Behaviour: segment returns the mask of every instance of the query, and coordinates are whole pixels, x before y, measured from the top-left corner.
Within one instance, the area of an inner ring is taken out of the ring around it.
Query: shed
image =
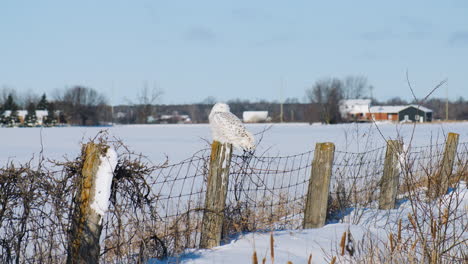
[[[253,123],[264,122],[268,121],[268,111],[244,111],[243,114],[243,121],[249,123]]]
[[[404,122],[432,122],[432,110],[422,106],[412,105],[406,105],[404,106],[374,106],[370,108],[370,113],[367,114],[369,118],[379,121],[386,120]]]

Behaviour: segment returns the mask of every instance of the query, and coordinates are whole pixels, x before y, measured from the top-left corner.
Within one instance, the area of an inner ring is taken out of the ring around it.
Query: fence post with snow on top
[[[79,181],[78,192],[74,198],[75,206],[72,218],[72,225],[68,243],[67,258],[67,263],[99,263],[100,248],[99,241],[102,229],[102,222],[108,207],[109,200],[113,175],[117,162],[117,155],[113,149],[103,144],[97,144],[90,142],[84,146],[82,151],[83,161],[81,173],[81,177]]]
[[[459,138],[459,134],[455,133],[449,133],[446,140],[444,152],[442,161],[440,165],[440,170],[434,177],[429,177],[428,196],[433,199],[440,196],[445,194],[447,192],[452,174],[454,162],[456,157]]]
[[[403,153],[403,145],[401,141],[397,140],[388,140],[387,145],[385,159],[384,164],[383,175],[380,181],[379,209],[387,210],[395,208],[396,202],[396,198],[398,190],[400,171],[404,169],[405,161],[399,159]]]
[[[205,199],[205,205],[202,224],[202,228],[200,242],[200,248],[211,248],[220,245],[224,218],[224,212],[228,186],[229,172],[232,154],[232,145],[227,143],[223,144],[217,141],[213,141],[211,151],[209,173],[207,181],[207,187]]]
[[[329,191],[332,171],[332,166],[334,158],[335,146],[333,143],[328,142],[326,143],[317,143],[314,152],[314,158],[312,162],[311,174],[309,182],[304,215],[303,228],[319,228],[325,225],[327,211]]]

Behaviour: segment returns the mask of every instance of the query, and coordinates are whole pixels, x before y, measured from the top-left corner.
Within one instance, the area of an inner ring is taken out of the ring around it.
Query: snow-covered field
[[[95,127],[28,128],[0,128],[0,164],[4,164],[8,161],[24,162],[39,154],[42,145],[45,158],[60,159],[66,157],[72,159],[80,153],[80,143],[96,136],[99,131],[104,129],[108,131],[111,137],[119,138],[133,151],[143,154],[156,164],[162,162],[167,155],[170,163],[175,163],[191,156],[192,153],[207,147],[211,137],[209,126],[205,124],[195,125],[132,125],[128,126],[120,125],[105,128]],[[267,152],[266,155],[288,155],[300,153],[312,150],[317,142],[334,142],[337,150],[357,152],[384,146],[385,143],[375,125],[367,124],[312,125],[306,124],[253,124],[246,127],[255,133],[259,133],[268,128],[263,134],[263,138],[258,148],[257,153]],[[468,138],[468,122],[461,123],[431,124],[418,124],[414,130],[413,146],[420,146],[443,142],[444,135],[450,132],[460,133],[460,142],[466,142]],[[384,137],[394,139],[399,135],[407,144],[411,137],[414,125],[379,124],[378,126]]]
[[[110,137],[120,139],[133,151],[144,155],[155,164],[163,162],[167,156],[170,163],[176,163],[191,156],[195,152],[208,147],[211,140],[209,125],[145,125],[117,126],[104,128],[92,127],[34,128],[0,128],[0,167],[9,161],[24,162],[38,156],[42,149],[45,157],[51,159],[75,158],[80,153],[80,143],[94,137],[102,130],[107,130]],[[468,142],[468,122],[461,123],[431,124],[417,124],[413,133],[414,125],[402,124],[378,124],[378,126],[367,124],[316,125],[300,124],[259,124],[247,125],[248,129],[257,134],[257,139],[262,138],[256,153],[271,156],[296,154],[312,150],[317,142],[334,142],[338,151],[360,152],[385,146],[385,139],[402,138],[406,145],[412,140],[412,146],[424,146],[444,142],[445,135],[449,132],[460,133],[460,142]],[[412,212],[410,204],[406,201],[401,203],[397,210],[381,211],[374,209],[364,209],[359,225],[351,224],[354,219],[343,220],[348,223],[329,224],[322,228],[309,230],[279,231],[273,233],[275,241],[275,263],[285,263],[290,260],[294,263],[307,263],[308,256],[312,254],[313,263],[328,263],[326,256],[335,255],[343,232],[350,230],[355,240],[360,241],[365,235],[384,242],[390,230],[394,230],[400,218],[408,225],[408,213]],[[260,260],[265,256],[269,259],[270,233],[250,233],[241,235],[230,243],[211,250],[190,250],[176,258],[157,262],[155,263],[196,263],[200,264],[217,263],[251,263],[252,254],[255,249]],[[459,198],[462,203],[460,214],[466,214],[468,203],[468,193],[465,185],[460,187]],[[353,213],[348,216],[362,214],[355,208]],[[466,216],[462,220],[466,223]],[[464,235],[465,240],[468,235]]]

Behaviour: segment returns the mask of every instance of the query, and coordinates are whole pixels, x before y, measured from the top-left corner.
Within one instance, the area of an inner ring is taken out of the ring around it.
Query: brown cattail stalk
[[[397,242],[399,243],[401,242],[402,224],[402,220],[400,217],[398,224],[398,231]]]
[[[271,263],[274,264],[274,240],[273,233],[270,233],[270,249]]]
[[[254,251],[252,258],[252,263],[254,264],[258,264],[258,260],[256,251]]]
[[[346,231],[345,231],[342,236],[340,244],[341,252],[341,256],[344,256],[345,248],[346,235]]]
[[[265,256],[262,260],[262,264],[266,264],[266,258]]]
[[[308,264],[312,264],[312,254],[310,254],[308,260]]]
[[[394,246],[393,235],[391,232],[389,235],[390,247],[392,253],[394,250]]]
[[[433,219],[431,219],[431,234],[433,239],[435,239],[437,230],[437,224],[435,220]]]
[[[448,208],[445,208],[444,213],[442,217],[442,220],[441,225],[446,225],[448,222],[449,215],[449,211]]]
[[[416,223],[415,222],[412,216],[411,217],[411,213],[409,213],[408,216],[408,218],[414,229],[417,229]]]
[[[334,264],[336,261],[336,256],[334,256],[331,261],[330,264]]]
[[[419,239],[416,239],[411,247],[411,249],[413,252],[417,244],[418,240]]]

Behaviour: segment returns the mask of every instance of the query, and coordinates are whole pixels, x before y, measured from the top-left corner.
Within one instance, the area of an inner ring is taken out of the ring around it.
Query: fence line
[[[203,219],[205,208],[206,183],[210,164],[210,150],[206,149],[196,153],[190,158],[175,164],[149,165],[142,156],[126,152],[121,155],[114,177],[110,207],[103,223],[100,260],[104,263],[131,262],[142,262],[151,257],[161,257],[179,253],[188,248],[196,248],[200,245]],[[0,170],[0,258],[1,263],[24,262],[62,263],[66,260],[73,203],[81,171],[82,157],[62,163],[46,163],[33,170],[30,163],[19,167],[9,164]],[[241,232],[263,230],[297,229],[302,227],[307,194],[315,150],[294,155],[269,157],[233,155],[231,160],[221,238],[227,239]],[[376,208],[380,192],[379,185],[384,169],[385,146],[360,153],[335,151],[331,172],[329,196],[327,207],[327,219],[331,219],[351,205]],[[409,169],[419,178],[437,173],[444,155],[444,143],[420,147],[412,147],[399,155],[400,170]],[[468,142],[459,143],[453,169],[463,174],[465,181],[468,156]],[[398,191],[404,194],[404,187]]]

